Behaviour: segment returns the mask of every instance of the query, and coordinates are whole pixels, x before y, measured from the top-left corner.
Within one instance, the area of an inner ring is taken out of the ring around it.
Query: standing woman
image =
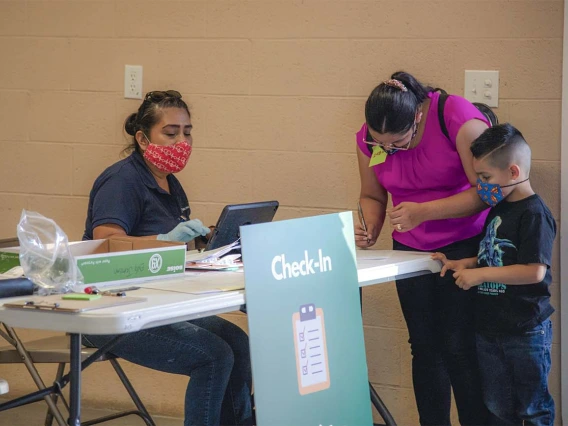
[[[132,136],[132,143],[127,149],[130,155],[106,169],[95,181],[90,196],[84,239],[101,239],[113,237],[189,242],[210,232],[198,219],[190,219],[190,207],[184,190],[174,174],[183,170],[189,160],[193,145],[191,115],[179,92],[170,90],[149,92],[137,111],[128,117],[125,124],[125,131]],[[164,372],[190,376],[185,396],[185,425],[253,425],[251,401],[252,381],[248,337],[242,329],[224,319],[214,316],[144,330],[128,334],[111,349],[112,353],[133,363]],[[84,344],[91,347],[100,347],[112,339],[113,335],[85,335]]]
[[[407,72],[397,72],[374,89],[367,100],[365,108],[366,122],[356,135],[361,187],[360,201],[366,222],[367,232],[358,226],[355,232],[356,245],[363,248],[374,245],[383,227],[385,216],[389,216],[394,250],[443,252],[450,260],[477,254],[478,235],[482,230],[486,213],[474,186],[477,178],[473,170],[470,145],[488,126],[486,119],[470,102],[458,96],[449,96],[445,104],[444,119],[450,138],[443,136],[438,116],[439,93],[423,85]],[[410,336],[413,384],[421,425],[450,425],[451,387],[454,392],[460,423],[464,425],[481,425],[486,423],[486,410],[482,402],[475,349],[472,302],[473,293],[461,290],[455,285],[451,273],[441,278],[438,273],[396,281],[397,291]],[[393,209],[387,210],[388,193],[392,198]]]

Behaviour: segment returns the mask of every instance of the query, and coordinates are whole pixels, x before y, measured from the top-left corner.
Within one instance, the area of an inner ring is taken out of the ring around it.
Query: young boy
[[[475,287],[476,334],[479,365],[481,373],[484,402],[494,418],[491,424],[553,425],[555,413],[554,402],[548,390],[548,376],[551,364],[550,356],[552,335],[550,316],[554,310],[550,303],[550,269],[553,241],[556,234],[555,222],[547,206],[531,187],[529,179],[531,160],[531,150],[520,132],[508,123],[489,128],[472,143],[473,166],[478,178],[477,191],[482,200],[492,207],[486,221],[477,257],[451,261],[439,252],[432,257],[443,262],[442,276],[449,270],[453,270],[457,285],[465,290]]]

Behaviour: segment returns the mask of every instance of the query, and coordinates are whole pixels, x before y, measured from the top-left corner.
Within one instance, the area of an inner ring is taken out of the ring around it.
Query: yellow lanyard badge
[[[384,163],[387,157],[387,154],[381,147],[377,146],[373,146],[372,151],[372,155],[370,159],[369,167],[371,167]]]

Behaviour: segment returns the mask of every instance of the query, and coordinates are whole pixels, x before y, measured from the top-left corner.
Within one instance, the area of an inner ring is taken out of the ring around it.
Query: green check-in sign
[[[261,426],[285,425],[312,426],[372,425],[372,421],[357,276],[352,216],[350,212],[241,227],[241,234],[245,272],[246,295],[256,407],[257,424]]]

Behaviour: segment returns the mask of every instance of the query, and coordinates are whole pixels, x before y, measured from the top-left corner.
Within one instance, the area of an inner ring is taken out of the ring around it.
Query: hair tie
[[[406,86],[400,81],[396,79],[390,79],[383,82],[383,83],[388,86],[397,88],[403,92],[407,92],[408,90]]]

